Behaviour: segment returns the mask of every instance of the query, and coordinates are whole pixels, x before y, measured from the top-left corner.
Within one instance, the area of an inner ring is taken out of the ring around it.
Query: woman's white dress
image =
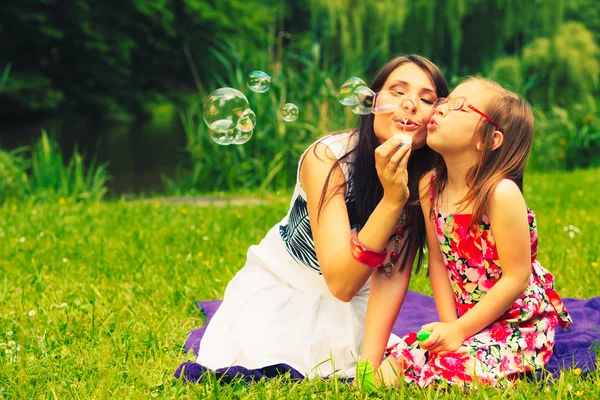
[[[325,377],[335,373],[353,377],[355,364],[360,355],[360,347],[363,336],[369,287],[369,281],[350,302],[340,301],[331,294],[321,273],[314,246],[306,204],[306,196],[298,178],[287,215],[269,231],[260,243],[249,248],[245,265],[228,284],[222,304],[211,320],[200,344],[197,363],[213,370],[238,365],[251,369],[282,363],[287,364],[306,376],[315,377]],[[328,146],[338,159],[354,147],[355,136],[350,132],[323,137],[320,142]],[[341,162],[341,166],[347,181],[346,198],[352,230],[355,231],[358,224],[349,163]]]

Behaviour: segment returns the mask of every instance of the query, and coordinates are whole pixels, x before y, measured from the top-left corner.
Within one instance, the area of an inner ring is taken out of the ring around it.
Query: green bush
[[[0,204],[10,199],[19,200],[23,199],[29,191],[29,184],[26,172],[27,164],[27,160],[22,154],[24,149],[20,149],[10,152],[5,151],[0,149]]]
[[[583,103],[576,104],[568,109],[555,106],[548,111],[544,111],[539,108],[535,110],[536,128],[536,134],[531,163],[531,167],[536,170],[585,168],[600,166],[600,106],[597,99],[589,95]]]
[[[88,166],[84,165],[83,159],[76,148],[68,163],[65,165],[62,154],[56,142],[49,139],[47,134],[44,130],[40,139],[31,152],[31,193],[42,201],[58,197],[67,198],[73,198],[77,200],[89,200],[98,201],[102,199],[107,192],[106,183],[109,178],[106,164],[97,164],[93,158]]]
[[[583,101],[586,95],[593,94],[597,91],[600,74],[600,63],[598,59],[600,52],[599,45],[595,43],[593,34],[580,23],[576,22],[568,22],[560,26],[554,36],[537,38],[528,44],[523,51],[522,60],[525,71],[530,76],[536,76],[537,83],[528,94],[529,100],[536,104],[540,104],[547,108],[556,105],[569,108],[571,104]]]
[[[334,78],[334,72],[321,69],[320,64],[321,50],[316,44],[310,54],[282,56],[270,58],[267,52],[257,53],[228,44],[213,55],[221,61],[222,78],[218,82],[220,87],[233,87],[246,94],[251,107],[257,115],[257,122],[251,141],[241,146],[219,146],[211,139],[202,117],[204,101],[210,93],[201,93],[199,101],[181,115],[187,138],[186,150],[194,164],[174,180],[167,180],[167,191],[171,194],[180,194],[194,189],[199,191],[238,190],[253,188],[276,190],[292,187],[296,179],[297,165],[299,157],[309,144],[322,134],[347,127],[356,127],[358,117],[343,108],[338,102],[336,96],[337,90],[345,78]],[[263,94],[251,92],[246,86],[246,75],[254,69],[261,69],[271,75],[271,89]],[[285,123],[279,116],[279,107],[288,102],[298,105],[300,113],[297,121]]]

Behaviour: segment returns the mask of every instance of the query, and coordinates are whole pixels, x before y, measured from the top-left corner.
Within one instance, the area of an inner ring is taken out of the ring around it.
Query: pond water
[[[107,162],[111,179],[109,183],[110,190],[117,194],[148,192],[159,192],[163,190],[163,176],[173,176],[178,166],[182,166],[187,160],[187,154],[184,150],[185,146],[185,134],[179,117],[173,112],[171,116],[155,118],[143,122],[123,123],[105,122],[89,117],[63,117],[29,122],[25,121],[12,122],[0,124],[0,146],[4,149],[12,149],[22,146],[30,146],[40,138],[42,129],[46,129],[49,135],[57,140],[67,161],[76,146],[88,163],[93,155],[101,162]]]

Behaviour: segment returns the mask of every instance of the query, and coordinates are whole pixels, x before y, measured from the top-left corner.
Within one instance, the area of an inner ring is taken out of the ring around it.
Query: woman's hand
[[[466,339],[459,328],[458,324],[455,322],[446,323],[440,322],[434,322],[422,326],[421,329],[430,331],[432,333],[427,340],[421,343],[421,347],[425,350],[435,353],[443,354],[456,351],[459,349]]]
[[[403,141],[401,135],[395,135],[375,149],[375,160],[377,173],[384,190],[383,198],[391,202],[405,204],[408,200],[410,193],[408,186],[408,179],[407,166],[411,150],[411,144],[407,143],[399,148],[399,146]]]

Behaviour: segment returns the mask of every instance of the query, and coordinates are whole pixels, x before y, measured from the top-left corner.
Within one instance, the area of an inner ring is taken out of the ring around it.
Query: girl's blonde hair
[[[511,179],[516,183],[521,191],[523,190],[523,176],[526,162],[531,150],[534,133],[534,118],[529,104],[520,96],[502,87],[497,83],[487,79],[478,77],[470,77],[465,82],[477,82],[496,93],[483,111],[493,120],[497,123],[504,138],[502,145],[496,149],[492,150],[495,127],[488,121],[482,118],[477,126],[474,140],[481,143],[482,147],[476,164],[467,171],[465,180],[470,188],[460,203],[462,210],[473,203],[473,210],[471,224],[479,224],[488,206],[494,190],[500,181],[504,179]],[[443,158],[439,157],[436,163],[436,175],[434,179],[434,198],[437,199],[447,183],[447,170]]]

